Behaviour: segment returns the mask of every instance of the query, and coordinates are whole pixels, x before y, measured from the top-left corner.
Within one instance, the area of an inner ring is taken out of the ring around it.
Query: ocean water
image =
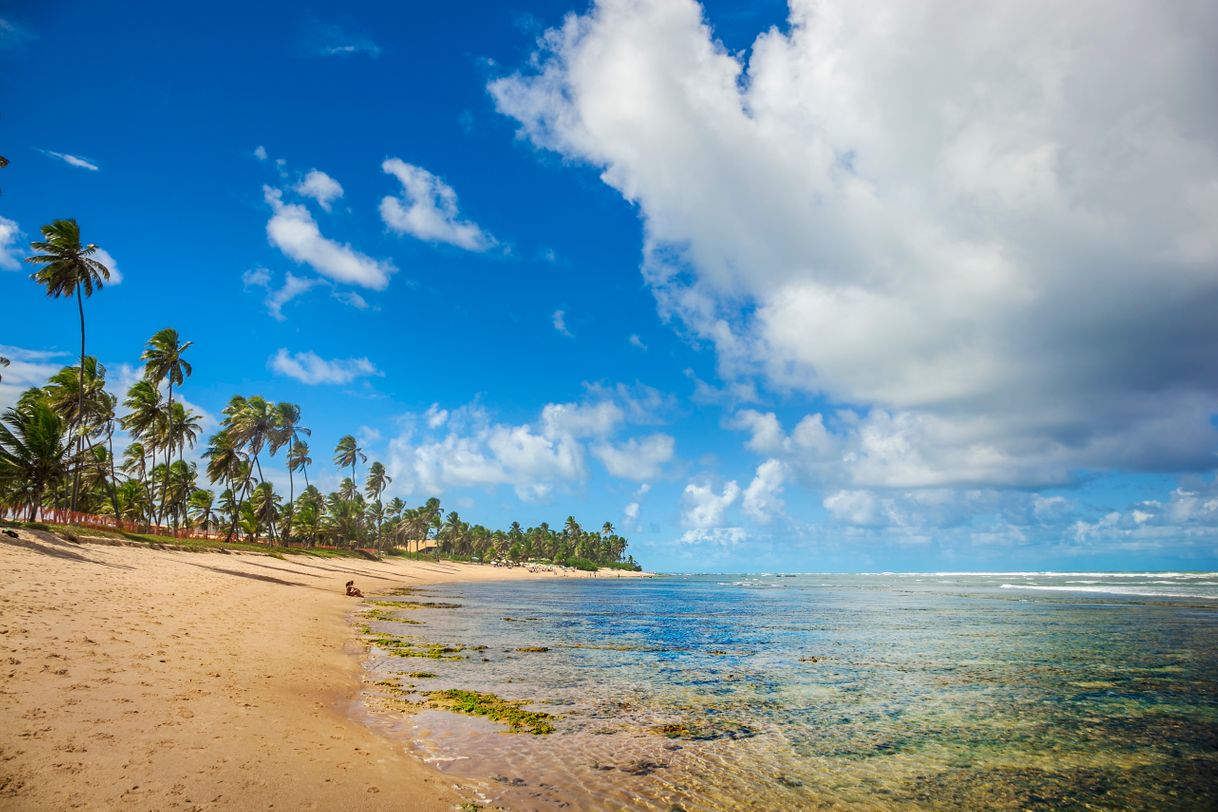
[[[488,720],[411,707],[421,692],[387,707],[374,684],[366,697],[370,721],[467,786],[474,786],[477,803],[509,809],[1190,809],[1218,809],[1218,573],[1057,573],[687,576],[647,579],[583,579],[431,587],[400,600],[447,602],[460,607],[403,611],[417,625],[376,620],[373,630],[467,649],[454,661],[391,657],[373,648],[369,683],[386,681],[416,692],[457,688],[493,693],[556,715],[551,735],[511,734]]]

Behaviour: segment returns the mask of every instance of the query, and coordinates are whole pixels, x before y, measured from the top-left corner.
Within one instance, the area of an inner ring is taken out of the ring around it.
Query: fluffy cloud
[[[22,233],[17,223],[10,219],[0,216],[0,269],[13,271],[22,269],[22,256],[23,246],[21,242]]]
[[[299,277],[289,272],[285,273],[283,284],[277,288],[273,286],[271,273],[268,269],[259,267],[245,272],[242,277],[243,285],[246,289],[260,288],[266,291],[265,301],[269,314],[278,321],[284,321],[283,307],[289,302],[320,284],[324,284],[321,279]]]
[[[310,266],[319,273],[337,281],[382,291],[388,284],[389,276],[397,270],[391,262],[375,260],[353,249],[350,245],[337,243],[323,236],[310,212],[303,205],[284,203],[281,190],[264,186],[264,198],[273,210],[273,215],[267,225],[268,241],[291,259]]]
[[[38,150],[47,156],[67,164],[72,167],[84,169],[95,172],[100,170],[99,166],[88,160],[79,156],[42,149]]]
[[[1218,73],[1218,53],[1194,32],[1218,27],[1218,7],[1145,5],[1114,13],[1096,0],[1061,7],[1044,0],[1011,6],[791,0],[789,27],[760,33],[745,61],[718,44],[693,0],[604,0],[547,34],[530,70],[491,83],[493,100],[535,145],[590,164],[644,215],[644,275],[663,311],[715,346],[729,386],[759,375],[775,386],[824,396],[863,415],[842,434],[854,481],[887,488],[1069,483],[1080,470],[1205,471],[1214,465],[1213,403],[1218,395],[1218,231],[1218,128],[1207,78]],[[811,425],[805,439],[830,454],[835,438]],[[880,512],[841,499],[838,509],[856,515]],[[774,450],[774,435],[753,431],[758,450]]]
[[[551,319],[554,329],[558,332],[571,338],[571,334],[566,324],[566,314],[564,310],[558,308],[552,315]]]
[[[660,475],[663,465],[671,461],[674,455],[675,441],[671,435],[657,433],[641,438],[632,438],[621,444],[616,445],[607,443],[597,445],[592,448],[592,452],[604,465],[606,469],[612,476],[639,481],[652,479]]]
[[[783,508],[783,502],[779,495],[782,491],[786,473],[782,461],[771,459],[758,466],[755,477],[743,493],[742,506],[746,514],[763,524],[772,520]]]
[[[511,484],[520,498],[530,501],[545,498],[556,485],[582,480],[585,476],[582,447],[573,435],[554,431],[546,426],[500,424],[493,422],[481,407],[473,406],[449,411],[434,404],[416,421],[427,430],[418,438],[411,429],[390,442],[390,468],[396,480],[409,492],[442,493],[453,488],[493,486]]]
[[[579,438],[590,437],[604,437],[614,432],[626,417],[623,409],[611,400],[603,400],[592,404],[576,404],[572,403],[548,404],[543,408],[541,420],[544,433],[548,436],[560,436],[566,434]]]
[[[310,351],[292,353],[282,348],[268,360],[268,366],[272,371],[295,379],[308,385],[327,384],[347,384],[360,377],[377,376],[382,374],[367,357],[327,360]]]
[[[101,248],[97,248],[92,257],[109,269],[110,275],[107,284],[112,285],[120,284],[123,280],[123,275],[119,269],[117,262],[109,252]]]
[[[423,168],[406,163],[394,157],[382,162],[383,171],[396,177],[402,185],[402,197],[387,196],[382,199],[380,209],[382,219],[389,228],[399,233],[405,233],[426,241],[446,243],[471,251],[484,251],[496,245],[494,239],[474,223],[460,219],[455,191],[442,180]]]
[[[0,411],[13,406],[24,391],[31,387],[44,385],[50,377],[67,364],[72,363],[72,356],[68,353],[37,350],[0,344],[0,356],[10,359],[9,367],[0,367]]]
[[[390,443],[390,469],[397,482],[411,493],[441,493],[455,488],[511,485],[521,499],[536,500],[548,497],[557,488],[569,487],[587,479],[587,443],[594,443],[590,452],[605,461],[611,475],[636,480],[642,467],[653,473],[672,456],[673,440],[665,435],[629,438],[616,445],[610,440],[628,420],[628,412],[616,401],[600,397],[581,403],[553,403],[543,406],[536,420],[519,424],[496,422],[478,405],[446,410],[435,403],[423,413],[404,419],[405,430]],[[648,491],[645,485],[636,493],[636,500]]]
[[[710,482],[689,482],[683,493],[684,509],[682,515],[683,524],[694,529],[709,529],[723,526],[727,511],[740,494],[740,489],[735,481],[728,481],[721,492],[717,492]]]
[[[695,545],[702,545],[711,544],[726,547],[733,547],[748,539],[750,535],[748,531],[740,527],[719,527],[715,528],[697,528],[685,531],[678,540],[680,544]]]
[[[729,423],[729,427],[750,432],[751,436],[745,446],[759,454],[771,454],[781,452],[788,443],[777,417],[774,413],[764,413],[751,409],[738,411]]]
[[[294,191],[302,196],[314,199],[323,210],[330,212],[333,201],[343,196],[344,190],[340,183],[324,172],[313,168],[299,183],[292,187]]]

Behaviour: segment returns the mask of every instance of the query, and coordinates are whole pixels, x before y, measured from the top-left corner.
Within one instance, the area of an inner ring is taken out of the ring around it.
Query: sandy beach
[[[69,542],[47,533],[21,530],[19,539],[0,536],[0,808],[6,809],[452,809],[459,799],[451,781],[351,718],[350,711],[361,689],[361,651],[348,617],[361,601],[343,595],[343,584],[351,578],[368,594],[394,587],[457,581],[556,578],[551,574],[470,564],[363,560],[178,551]]]

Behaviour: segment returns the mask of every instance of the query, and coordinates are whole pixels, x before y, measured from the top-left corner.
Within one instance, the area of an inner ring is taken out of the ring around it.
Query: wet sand
[[[69,542],[47,533],[21,530],[19,540],[0,535],[0,809],[390,809],[451,810],[461,799],[452,781],[354,720],[350,712],[361,688],[360,650],[347,617],[361,602],[343,595],[343,584],[351,578],[368,594],[394,587],[457,581],[556,578],[551,574],[470,564],[332,559],[175,551]]]

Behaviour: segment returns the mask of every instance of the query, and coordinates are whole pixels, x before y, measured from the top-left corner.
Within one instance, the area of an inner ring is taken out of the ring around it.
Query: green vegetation
[[[44,386],[31,388],[0,419],[0,516],[111,528],[126,539],[209,549],[222,540],[229,549],[242,542],[274,555],[289,547],[363,549],[456,560],[551,563],[592,570],[600,566],[639,569],[625,552],[628,542],[606,521],[599,531],[586,531],[570,516],[558,532],[545,523],[525,530],[517,521],[504,531],[464,522],[455,511],[446,513],[434,496],[413,509],[398,497],[383,501],[392,479],[381,462],[372,461],[360,486],[360,467],[369,460],[353,435],[341,436],[334,448],[333,463],[349,473],[329,495],[308,482],[312,459],[300,405],[235,394],[222,411],[221,425],[202,450],[204,471],[186,457],[200,442],[202,417],[187,406],[179,393],[194,371],[187,357],[193,345],[168,326],[152,334],[142,352],[143,373],[121,400],[107,391],[107,369],[86,353],[83,299],[102,289],[111,271],[95,259],[99,247],[83,243],[75,220],[59,220],[45,226],[27,261],[39,267],[32,277],[52,298],[76,297],[79,316],[81,345],[78,365],[62,367]],[[265,477],[262,465],[283,451],[290,480],[286,500]],[[119,460],[114,455],[114,437],[121,428],[130,440]],[[295,475],[303,475],[305,487],[297,496]],[[214,489],[201,487],[201,474]]]
[[[496,695],[457,689],[430,692],[426,695],[431,706],[469,715],[481,716],[507,725],[513,733],[526,732],[536,736],[553,732],[552,715],[544,712],[527,711],[522,708],[530,702],[523,700],[506,700]]]
[[[529,646],[525,647],[521,647],[514,650],[523,653],[542,653],[550,651],[549,647],[541,646]]]
[[[465,650],[465,646],[448,646],[436,643],[415,643],[408,639],[382,636],[368,639],[369,644],[383,650],[392,656],[399,657],[414,657],[441,660],[458,660],[464,658],[459,655],[461,651]]]

